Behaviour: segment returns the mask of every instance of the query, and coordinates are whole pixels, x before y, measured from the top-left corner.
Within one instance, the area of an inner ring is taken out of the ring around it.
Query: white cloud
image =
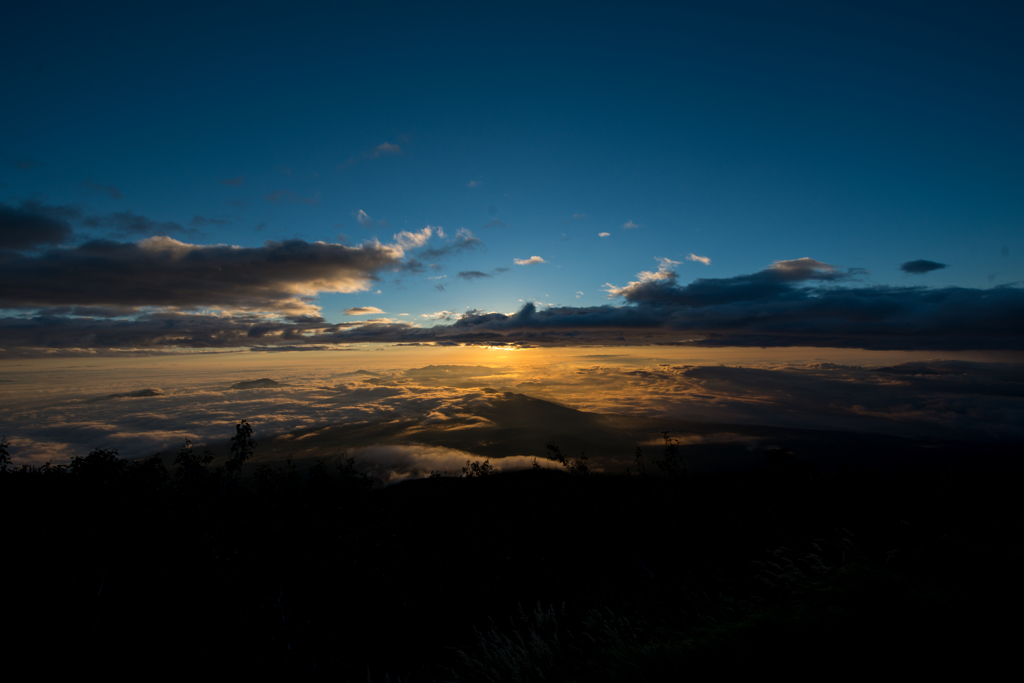
[[[360,225],[364,227],[372,227],[373,222],[366,212],[362,210],[358,210],[352,214]]]
[[[421,314],[420,317],[435,320],[441,320],[450,321],[458,319],[459,315],[454,312],[445,310],[437,312],[425,314]]]
[[[401,150],[400,146],[386,142],[385,142],[375,147],[373,156],[378,156],[382,154],[400,154]]]
[[[606,232],[601,232],[600,234],[599,232],[599,237],[606,237],[610,236],[610,233]]]
[[[619,296],[623,296],[645,283],[655,281],[672,281],[677,277],[677,273],[673,270],[673,266],[679,265],[680,262],[661,257],[655,257],[659,264],[659,270],[655,272],[649,271],[643,271],[637,274],[638,280],[630,282],[625,287],[618,287],[606,282],[604,289],[608,294],[608,298],[614,298]]]
[[[394,238],[398,245],[405,249],[422,247],[429,239],[434,231],[430,225],[418,232],[403,231],[394,235]]]
[[[376,307],[370,306],[362,306],[358,307],[354,307],[343,310],[345,315],[356,315],[379,314],[385,313],[384,311]]]
[[[627,230],[632,229],[636,229],[640,227],[642,227],[631,220],[630,220],[625,223],[624,223],[622,227]]]
[[[584,295],[584,292],[581,291],[577,291],[575,294],[575,298],[579,299],[580,298]]]
[[[700,262],[706,265],[711,265],[711,259],[705,256],[701,256],[691,253],[686,258],[691,261]]]
[[[544,259],[540,257],[535,255],[527,259],[514,259],[514,262],[518,265],[529,265],[541,263],[547,263]]]

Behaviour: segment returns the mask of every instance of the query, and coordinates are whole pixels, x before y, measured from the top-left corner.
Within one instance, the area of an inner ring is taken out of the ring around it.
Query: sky
[[[33,392],[66,360],[101,359],[106,372],[134,378],[127,359],[232,355],[259,377],[282,355],[344,365],[341,352],[381,349],[390,358],[418,348],[427,366],[448,346],[476,359],[474,348],[568,350],[583,357],[618,347],[656,367],[671,347],[706,355],[709,349],[740,349],[754,366],[797,348],[808,363],[833,362],[836,350],[906,353],[905,362],[934,358],[1015,363],[1024,347],[1024,135],[1018,121],[1024,104],[1024,12],[1012,3],[919,2],[517,3],[513,5],[378,3],[58,3],[39,2],[8,8],[0,33],[5,99],[0,111],[0,359],[8,373],[40,369],[14,382]],[[378,372],[404,371],[417,362],[370,365]],[[27,417],[7,416],[12,434]]]

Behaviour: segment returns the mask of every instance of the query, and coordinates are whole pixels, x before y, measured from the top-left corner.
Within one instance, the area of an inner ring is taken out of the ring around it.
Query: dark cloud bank
[[[659,271],[640,273],[637,280],[622,287],[607,285],[607,291],[620,305],[539,308],[529,302],[513,315],[470,310],[451,324],[426,328],[382,319],[330,325],[320,315],[314,299],[321,292],[351,292],[364,289],[384,270],[418,273],[425,268],[408,250],[428,260],[476,248],[480,241],[465,230],[441,247],[426,247],[429,228],[421,234],[401,233],[392,245],[369,242],[359,247],[293,240],[251,248],[187,244],[165,236],[134,242],[95,240],[73,247],[50,247],[40,252],[5,252],[0,307],[19,312],[0,320],[5,355],[29,355],[66,350],[161,352],[188,349],[339,347],[350,343],[453,344],[505,344],[521,346],[668,345],[762,347],[798,346],[900,350],[1024,350],[1024,290],[1015,284],[987,289],[900,287],[861,284],[862,269],[842,269],[807,258],[778,262],[756,273],[728,278],[699,278],[681,285],[673,262],[662,259]],[[71,228],[60,207],[33,211],[3,206],[3,241],[11,249],[59,243]],[[103,219],[121,231],[152,230],[151,221],[124,213]],[[904,271],[919,273],[942,266],[929,261],[904,263]],[[460,278],[470,280],[500,272],[460,271]]]

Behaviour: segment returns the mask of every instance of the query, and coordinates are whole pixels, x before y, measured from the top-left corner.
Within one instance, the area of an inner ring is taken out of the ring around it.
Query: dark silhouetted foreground
[[[495,475],[485,463],[469,463],[462,478],[437,476],[383,488],[359,474],[352,460],[320,464],[302,478],[291,465],[240,478],[237,467],[256,447],[247,424],[240,423],[227,471],[185,445],[169,473],[159,457],[127,463],[113,451],[97,450],[65,467],[11,469],[5,456],[0,488],[5,510],[3,635],[8,666],[28,666],[34,673],[91,672],[146,678],[168,671],[185,675],[213,672],[262,679],[322,677],[332,680],[659,681],[763,671],[829,679],[858,671],[948,672],[964,666],[978,671],[1007,664],[1017,648],[1015,620],[1021,606],[1021,478],[1018,473],[950,475],[873,473],[844,465],[823,473],[778,449],[750,472],[725,476],[688,476],[682,447],[670,440],[657,461],[638,451],[633,476],[592,474],[583,458],[567,459],[553,446],[566,471],[538,470]]]

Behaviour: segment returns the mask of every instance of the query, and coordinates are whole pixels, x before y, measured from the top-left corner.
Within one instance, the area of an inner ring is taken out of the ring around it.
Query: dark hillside
[[[669,476],[574,476],[556,471],[525,471],[496,475],[425,479],[379,488],[350,468],[316,467],[304,479],[288,468],[261,468],[252,478],[228,478],[194,460],[190,481],[167,472],[158,460],[125,462],[104,451],[77,460],[70,468],[4,472],[0,488],[8,515],[4,630],[10,661],[33,661],[37,671],[220,672],[266,678],[322,676],[340,680],[432,680],[663,680],[687,670],[754,672],[769,665],[807,673],[900,664],[922,671],[1005,663],[1013,649],[1002,617],[1020,609],[1021,537],[1020,476],[888,474],[841,467],[829,474],[777,450],[747,471],[732,475]]]

